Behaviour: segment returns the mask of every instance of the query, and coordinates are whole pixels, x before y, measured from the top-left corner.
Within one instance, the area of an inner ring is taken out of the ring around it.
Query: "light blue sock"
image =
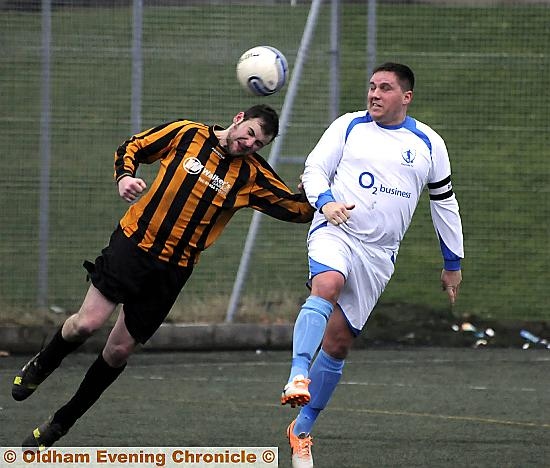
[[[307,378],[311,362],[321,343],[325,330],[328,319],[333,310],[333,306],[329,301],[317,296],[309,296],[303,305],[294,325],[293,340],[293,347],[292,364],[290,373],[289,382],[297,375],[302,374]]]
[[[312,380],[309,386],[311,397],[310,403],[302,408],[298,416],[294,429],[294,433],[298,435],[303,432],[308,434],[311,433],[313,426],[322,409],[326,407],[341,377],[345,361],[331,357],[321,349],[311,367],[309,378]]]

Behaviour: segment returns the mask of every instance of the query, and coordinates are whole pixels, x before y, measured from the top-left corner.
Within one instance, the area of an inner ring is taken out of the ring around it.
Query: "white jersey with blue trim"
[[[355,204],[349,220],[341,226],[345,231],[365,242],[372,243],[396,253],[409,225],[423,189],[428,186],[432,219],[438,236],[447,269],[459,269],[463,251],[463,236],[458,204],[452,189],[450,161],[444,141],[432,128],[408,115],[401,125],[385,126],[374,122],[366,110],[343,115],[334,121],[327,129],[306,160],[303,181],[305,191],[311,204],[318,209],[328,201],[335,201]],[[317,211],[312,223],[311,231],[326,222],[323,214]]]

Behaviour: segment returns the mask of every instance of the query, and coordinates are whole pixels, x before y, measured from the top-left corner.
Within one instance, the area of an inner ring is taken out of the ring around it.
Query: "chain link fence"
[[[0,0],[0,109],[2,161],[0,249],[0,323],[39,323],[58,320],[78,308],[86,288],[82,260],[96,257],[126,208],[113,183],[113,155],[117,146],[134,132],[180,117],[226,126],[237,112],[262,101],[281,111],[286,90],[268,98],[253,98],[241,91],[235,76],[235,63],[243,51],[260,43],[274,46],[286,55],[292,73],[311,3],[306,1],[138,1],[102,1],[60,1]],[[452,164],[454,185],[462,210],[465,239],[464,281],[459,304],[461,311],[488,318],[546,319],[548,315],[546,260],[550,235],[550,114],[549,5],[545,2],[516,1],[488,2],[340,1],[338,48],[330,42],[335,2],[323,2],[276,168],[291,187],[297,185],[305,158],[329,123],[334,93],[329,63],[336,53],[339,65],[339,113],[366,108],[368,50],[374,50],[376,61],[402,61],[412,67],[418,78],[411,115],[435,128],[447,141]],[[267,321],[292,321],[307,292],[306,226],[288,224],[264,218],[259,231],[236,320]],[[251,217],[250,210],[238,213],[218,243],[205,253],[171,314],[173,321],[221,321],[224,317]],[[443,309],[448,305],[438,286],[442,260],[429,215],[428,198],[424,195],[399,253],[396,274],[380,301]],[[143,167],[141,175],[151,183],[155,165]]]

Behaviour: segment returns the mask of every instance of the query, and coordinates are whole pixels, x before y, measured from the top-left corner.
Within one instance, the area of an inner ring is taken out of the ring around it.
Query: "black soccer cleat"
[[[64,429],[60,424],[56,423],[50,419],[32,431],[34,432],[25,439],[22,444],[22,449],[36,448],[40,451],[45,450],[51,446],[68,432],[68,429]]]
[[[24,400],[29,397],[44,380],[49,376],[52,371],[45,371],[43,367],[39,362],[39,357],[41,353],[38,353],[18,372],[14,379],[12,389],[12,395],[15,400],[20,401]]]

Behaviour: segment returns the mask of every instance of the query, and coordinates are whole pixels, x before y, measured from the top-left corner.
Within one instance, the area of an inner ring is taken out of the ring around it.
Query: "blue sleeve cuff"
[[[444,269],[448,271],[457,271],[461,269],[461,260],[459,259],[457,260],[444,260]]]
[[[332,194],[330,189],[325,192],[320,194],[315,204],[316,208],[320,210],[326,204],[330,202],[335,202],[335,200]]]
[[[442,253],[444,261],[444,269],[448,271],[456,271],[461,269],[461,258],[449,249],[443,241],[440,235],[439,240]]]

